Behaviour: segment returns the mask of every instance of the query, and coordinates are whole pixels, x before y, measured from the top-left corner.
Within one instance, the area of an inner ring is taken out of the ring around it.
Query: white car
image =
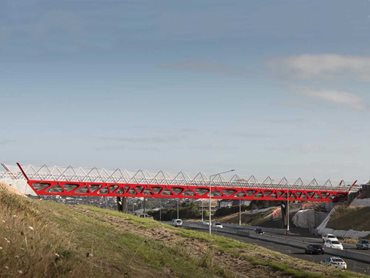
[[[214,227],[219,228],[223,228],[223,225],[221,223],[217,222],[214,224]]]
[[[336,249],[343,250],[343,245],[337,240],[326,240],[324,243],[324,247]]]
[[[327,241],[328,240],[334,241],[338,241],[338,239],[335,235],[331,234],[327,234],[327,235],[322,236],[323,242]]]
[[[176,227],[181,227],[183,225],[183,221],[180,219],[173,219],[172,221],[172,225]]]
[[[342,258],[338,257],[328,257],[320,262],[321,264],[330,265],[340,269],[347,269],[347,265],[345,261]]]

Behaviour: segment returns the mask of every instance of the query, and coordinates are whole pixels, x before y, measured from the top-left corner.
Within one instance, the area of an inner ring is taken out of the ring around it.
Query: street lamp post
[[[209,177],[209,235],[213,234],[212,233],[212,224],[211,207],[211,196],[212,194],[211,189],[211,184],[214,177],[219,175],[235,171],[235,169],[231,169],[231,170],[226,171],[214,174]]]
[[[204,211],[203,204],[203,198],[201,201],[201,214],[202,224],[204,221],[204,215],[203,217],[204,214],[203,209]]]
[[[289,191],[288,189],[287,200],[287,209],[286,207],[287,213],[287,234],[288,234],[290,229],[290,225],[289,220],[290,222],[289,217]]]
[[[212,228],[211,224],[212,226],[211,220],[212,222],[211,217],[211,181],[210,179],[209,192],[209,235],[213,234],[212,233]]]
[[[239,200],[239,226],[241,226],[241,200]]]

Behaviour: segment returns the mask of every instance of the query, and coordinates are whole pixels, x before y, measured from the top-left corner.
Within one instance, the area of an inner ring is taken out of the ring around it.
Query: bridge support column
[[[179,199],[175,200],[177,201],[176,206],[177,215],[177,219],[181,218],[180,217],[179,212]]]
[[[285,229],[286,229],[286,234],[288,234],[290,229],[290,221],[289,216],[290,218],[289,205],[289,201],[287,201],[281,204],[281,210],[282,224],[282,228]]]
[[[121,212],[123,212],[123,208],[122,199],[121,197],[117,197],[117,210]]]
[[[287,204],[288,203],[285,202],[281,203],[280,208],[281,206],[281,211],[282,227],[283,229],[287,228]]]
[[[290,230],[290,209],[289,198],[287,201],[287,217],[286,215],[287,222],[286,233],[288,234]]]
[[[122,203],[122,211],[126,213],[128,213],[128,201],[127,197],[121,197]]]

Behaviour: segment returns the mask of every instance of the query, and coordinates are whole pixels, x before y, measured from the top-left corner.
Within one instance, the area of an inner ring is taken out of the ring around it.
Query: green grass
[[[85,206],[67,206],[53,202],[32,200],[11,194],[0,187],[0,267],[0,277],[10,277],[23,275],[30,277],[137,277],[237,277],[244,274],[253,277],[283,277],[287,276],[298,277],[362,277],[359,275],[347,272],[345,276],[341,276],[343,272],[329,269],[323,266],[289,257],[260,247],[219,236],[210,237],[205,233],[171,227],[151,220],[100,208]]]
[[[121,213],[114,211],[107,211],[99,208],[85,207],[96,212],[111,215],[125,219],[143,228],[150,229],[159,227],[164,228],[184,238],[196,239],[207,244],[211,251],[207,253],[207,257],[204,264],[209,265],[211,254],[219,251],[231,254],[237,257],[243,257],[255,265],[263,266],[267,266],[286,275],[291,275],[294,277],[323,277],[327,276],[336,277],[354,277],[358,274],[346,273],[331,268],[331,273],[327,271],[323,273],[319,271],[315,272],[306,271],[301,268],[309,263],[280,254],[280,253],[269,251],[268,252],[272,258],[265,260],[258,258],[258,255],[265,254],[266,249],[253,245],[248,244],[235,240],[224,237],[217,236],[213,236],[210,238],[208,234],[191,230],[174,228],[148,219],[140,218],[130,215],[124,215]],[[248,251],[241,255],[239,250]],[[281,262],[282,258],[286,259],[282,262]]]
[[[125,265],[119,268],[121,272],[129,273],[131,268],[149,268],[160,272],[165,268],[169,269],[177,276],[190,277],[203,277],[212,274],[210,270],[197,267],[197,263],[196,259],[182,252],[180,247],[168,247],[162,242],[151,239],[135,233],[135,231],[127,232],[115,227],[112,223],[102,222],[107,211],[101,210],[98,218],[89,217],[85,214],[74,211],[70,211],[60,214],[52,216],[53,220],[63,226],[66,231],[71,232],[78,231],[74,236],[75,240],[78,241],[80,246],[85,247],[85,252],[91,252],[96,256],[109,258],[111,263],[115,265]],[[122,214],[117,214],[109,211],[108,215],[114,215],[124,220],[127,219],[136,224],[138,229],[148,229],[153,226],[153,222],[144,219],[129,217],[131,216],[122,217]],[[58,208],[58,205],[51,203],[48,205],[56,212]],[[93,212],[98,211],[93,207],[84,207],[84,209]],[[122,264],[122,259],[126,263]],[[64,224],[68,221],[68,225]]]

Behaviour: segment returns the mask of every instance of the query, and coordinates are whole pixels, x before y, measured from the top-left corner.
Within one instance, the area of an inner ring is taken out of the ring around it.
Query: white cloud
[[[355,94],[347,92],[334,90],[315,90],[306,88],[300,91],[300,93],[304,95],[322,100],[326,102],[332,103],[349,107],[353,109],[360,110],[364,109],[365,108],[365,104],[362,98]]]
[[[284,71],[302,78],[312,78],[332,76],[336,76],[346,74],[366,80],[370,82],[370,57],[364,56],[349,56],[333,54],[321,54],[317,55],[305,54],[304,55],[292,56],[276,60],[271,63],[272,67],[278,69],[279,72]]]
[[[357,110],[361,110],[366,109],[367,105],[363,98],[357,94],[336,88],[329,88],[332,86],[337,86],[339,80],[350,79],[360,79],[366,81],[370,81],[370,56],[351,56],[332,54],[302,54],[304,55],[290,56],[274,60],[269,63],[272,69],[276,71],[279,75],[288,76],[290,81],[302,83],[302,81],[308,84],[305,79],[309,79],[309,83],[326,87],[328,89],[315,89],[308,87],[296,87],[296,85],[290,84],[294,89],[298,93],[324,102],[342,106]]]

